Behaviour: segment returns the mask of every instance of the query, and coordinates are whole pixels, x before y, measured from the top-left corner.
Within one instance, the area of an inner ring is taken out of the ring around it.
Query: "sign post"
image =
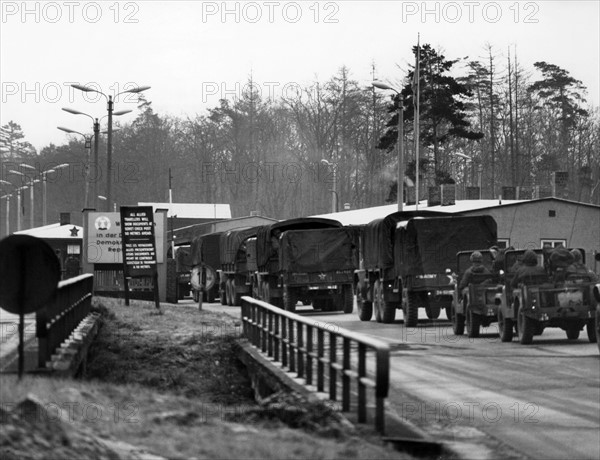
[[[160,311],[157,264],[153,211],[151,206],[142,207],[136,206],[120,206],[120,212],[122,243],[124,284],[126,305],[129,305],[129,278],[152,278],[154,296],[156,308]]]

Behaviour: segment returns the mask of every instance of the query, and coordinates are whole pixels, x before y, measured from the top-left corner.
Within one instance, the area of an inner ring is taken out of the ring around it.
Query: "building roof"
[[[71,224],[61,225],[56,223],[40,227],[14,232],[14,234],[21,235],[28,235],[44,239],[74,239],[72,240],[82,239],[83,231],[83,227]]]
[[[443,206],[439,205],[428,207],[426,200],[420,201],[419,210],[436,211],[450,213],[458,213],[483,210],[529,203],[536,203],[548,201],[556,201],[583,206],[588,206],[600,209],[600,206],[587,203],[582,203],[554,197],[548,197],[539,199],[529,200],[457,200],[456,204]],[[380,206],[340,212],[336,213],[323,214],[311,217],[318,217],[334,219],[339,221],[344,225],[362,225],[386,216],[397,211],[397,204]],[[402,208],[406,211],[415,211],[416,205],[406,205]]]
[[[231,215],[230,204],[192,203],[172,203],[142,202],[138,202],[138,206],[152,206],[154,211],[157,209],[168,209],[167,217],[188,218],[215,219],[230,219]]]

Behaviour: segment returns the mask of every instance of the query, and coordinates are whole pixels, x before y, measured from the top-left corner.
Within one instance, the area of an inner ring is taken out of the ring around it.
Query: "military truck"
[[[593,293],[594,285],[590,276],[585,274],[570,274],[561,268],[553,267],[549,260],[551,256],[551,251],[535,250],[539,265],[546,267],[546,273],[526,280],[515,288],[512,282],[518,267],[518,257],[525,251],[507,251],[505,255],[505,266],[509,269],[505,274],[505,285],[501,304],[498,311],[499,328],[501,340],[506,343],[512,340],[515,323],[519,342],[523,344],[531,344],[535,335],[541,335],[546,327],[557,327],[563,329],[570,340],[578,339],[581,331],[585,326],[589,342],[597,342],[595,319],[597,303]],[[586,252],[581,250],[583,258]],[[511,295],[506,295],[507,291],[511,291]]]
[[[191,280],[191,271],[192,267],[191,252],[190,246],[180,246],[175,248],[176,278],[177,299],[181,300],[186,296],[190,296],[192,288],[190,282]]]
[[[298,301],[312,302],[314,309],[351,311],[353,300],[352,289],[353,273],[358,264],[358,253],[356,231],[350,228],[344,228],[338,221],[320,218],[297,218],[258,228],[256,241],[248,240],[249,246],[255,248],[257,269],[254,282],[256,293],[260,299],[293,312]]]
[[[199,236],[193,239],[191,246],[191,258],[192,268],[191,281],[194,300],[198,302],[214,302],[216,297],[220,295],[218,274],[217,270],[220,265],[220,238],[222,231]],[[221,304],[226,305],[225,297],[221,297]]]
[[[475,273],[470,275],[469,279],[470,283],[464,289],[459,290],[461,280],[467,270],[471,265],[470,257],[474,251],[462,251],[457,254],[457,276],[450,314],[454,335],[462,335],[466,326],[468,337],[473,338],[479,337],[481,327],[488,327],[492,323],[497,321],[499,305],[503,287],[500,278],[500,274],[489,271],[493,261],[491,252],[486,249],[480,249],[483,259],[482,264],[488,269],[489,273]]]
[[[497,237],[496,223],[491,216],[450,216],[445,213],[426,211],[392,213],[382,219],[375,220],[364,226],[361,239],[361,269],[357,270],[355,275],[358,315],[362,321],[369,321],[375,312],[376,322],[391,323],[395,320],[396,309],[402,308],[405,326],[416,327],[418,320],[418,308],[424,308],[429,319],[438,319],[442,308],[446,308],[446,314],[449,318],[454,288],[454,280],[450,273],[456,273],[456,253],[462,250],[472,250],[493,245]]]
[[[247,227],[230,230],[222,233],[220,237],[220,269],[218,270],[219,286],[219,292],[224,293],[226,304],[230,306],[241,305],[241,297],[244,295],[252,295],[252,282],[254,270],[251,270],[253,266],[248,267],[248,260],[247,241],[251,238],[255,239],[259,227]]]

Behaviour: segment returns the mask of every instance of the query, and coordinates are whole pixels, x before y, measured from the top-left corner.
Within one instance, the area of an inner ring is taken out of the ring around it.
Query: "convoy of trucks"
[[[521,344],[528,344],[547,327],[561,327],[570,339],[576,339],[584,327],[590,341],[596,343],[600,325],[600,284],[595,284],[590,276],[558,276],[549,266],[550,250],[535,249],[540,265],[547,268],[545,278],[513,286],[512,281],[525,250],[507,250],[500,270],[470,276],[468,285],[459,290],[458,286],[470,264],[470,256],[475,251],[481,252],[484,266],[492,267],[492,254],[489,250],[497,241],[497,224],[491,216],[463,216],[427,211],[396,212],[361,226],[344,226],[336,220],[319,218],[297,218],[262,226],[242,228],[199,236],[192,241],[191,248],[177,251],[178,267],[192,267],[190,277],[194,300],[212,302],[218,297],[222,305],[240,305],[242,296],[249,295],[294,313],[299,302],[319,310],[352,313],[355,295],[359,320],[368,321],[374,316],[377,322],[390,323],[395,320],[396,310],[402,309],[405,327],[417,326],[419,309],[424,309],[428,318],[435,321],[443,308],[455,334],[462,335],[466,329],[469,337],[478,337],[481,329],[497,321],[501,341],[511,341],[515,331]],[[187,278],[178,276],[180,295],[185,295]]]

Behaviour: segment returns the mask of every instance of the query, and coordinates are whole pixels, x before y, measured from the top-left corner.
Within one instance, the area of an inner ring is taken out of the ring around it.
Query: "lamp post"
[[[30,228],[35,228],[34,221],[34,189],[33,185],[40,180],[34,180],[32,174],[30,185]],[[35,174],[36,168],[30,165],[23,163],[19,164],[20,167],[34,171]]]
[[[65,167],[69,166],[68,162],[63,164],[59,164],[51,169],[45,171],[41,174],[43,186],[42,202],[43,214],[43,226],[47,225],[47,179],[48,181],[47,175]]]
[[[338,200],[337,191],[337,173],[335,164],[325,159],[321,159],[321,163],[332,167],[333,175],[332,194],[332,213],[336,213],[338,208],[337,204]]]
[[[93,184],[93,189],[92,193],[94,198],[93,203],[94,208],[98,211],[98,174],[97,174],[99,166],[99,145],[100,121],[108,115],[99,118],[95,118],[88,114],[74,109],[64,108],[62,110],[75,115],[83,115],[91,118],[93,122],[94,152],[94,171],[96,172]],[[120,116],[131,112],[133,110],[121,110],[113,113],[114,116]],[[82,134],[78,132],[68,129],[68,128],[59,127],[57,128],[69,133]],[[86,207],[90,206],[86,197]],[[103,134],[108,133],[107,131],[102,131]],[[89,178],[89,169],[88,171],[88,180]],[[86,186],[86,191],[89,189]],[[114,132],[118,130],[111,130]]]
[[[25,186],[18,188],[18,190],[24,190],[28,188],[30,189],[30,204],[31,208],[30,213],[30,223],[32,229],[34,226],[34,214],[33,210],[34,204],[34,200],[33,185],[40,181],[35,179],[31,178],[29,183]],[[21,214],[20,210],[21,206],[21,197],[19,193],[18,200],[18,231],[22,230],[21,229],[21,217],[20,219]],[[24,177],[29,180],[29,177],[25,174],[19,171],[10,170],[7,172],[14,174]]]
[[[372,82],[372,86],[379,89],[394,91],[400,98],[400,103],[398,113],[398,134],[397,147],[398,163],[397,180],[398,184],[397,191],[397,211],[403,211],[404,195],[404,113],[404,98],[400,92],[394,88],[382,82],[375,81]],[[419,172],[418,169],[418,165],[416,165],[416,175],[418,176]]]
[[[85,170],[86,168],[85,180],[86,182],[85,187],[84,208],[88,208],[90,204],[89,201],[89,193],[90,171],[90,167],[91,137],[88,136],[78,131],[63,127],[58,126],[58,129],[63,131],[69,134],[76,134],[80,135],[84,138],[85,142],[85,148],[87,152],[86,158],[86,162]],[[97,140],[97,136],[95,132],[94,136]]]
[[[71,87],[86,92],[93,92],[103,95],[107,100],[108,119],[107,156],[106,185],[107,211],[110,211],[112,200],[112,187],[111,180],[112,158],[112,128],[113,106],[114,104],[112,95],[107,95],[102,92],[86,86],[75,84]],[[123,91],[114,95],[114,101],[120,94],[129,93],[137,94],[151,88],[149,86],[142,86]]]

